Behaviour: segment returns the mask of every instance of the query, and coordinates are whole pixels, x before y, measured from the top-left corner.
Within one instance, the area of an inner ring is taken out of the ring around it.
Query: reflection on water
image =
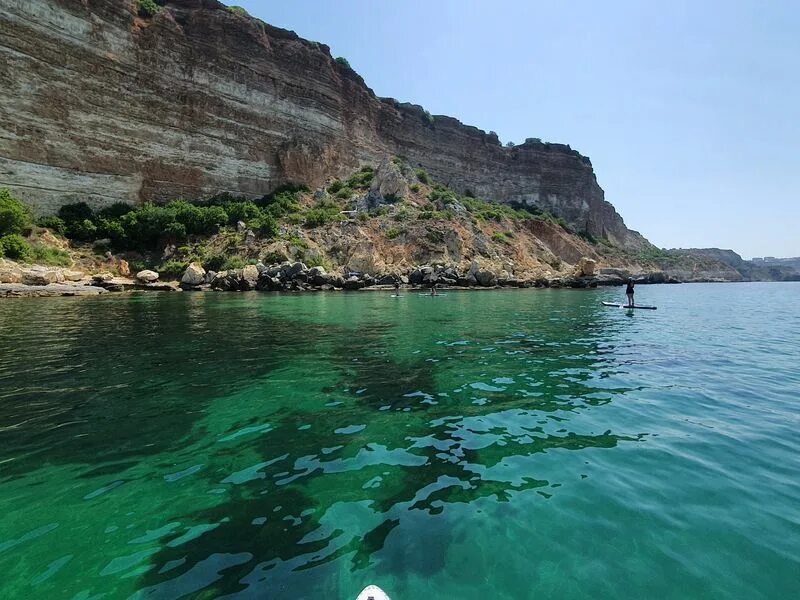
[[[7,511],[0,529],[0,564],[13,574],[8,589],[17,597],[118,598],[239,597],[243,598],[352,597],[368,582],[380,583],[398,597],[534,597],[534,591],[582,597],[597,574],[569,564],[589,547],[601,565],[634,542],[636,513],[658,515],[648,526],[661,535],[681,528],[657,521],[667,518],[670,490],[686,466],[673,463],[661,440],[689,422],[669,412],[687,410],[680,400],[702,392],[683,387],[680,345],[661,314],[632,319],[600,307],[601,293],[548,292],[457,294],[435,299],[413,296],[395,299],[379,294],[282,296],[250,294],[194,294],[15,302],[0,304],[0,465],[1,499]],[[628,570],[650,570],[649,586],[675,578],[675,561],[654,536]],[[715,589],[684,566],[679,574],[695,592]],[[778,580],[796,556],[797,546],[787,547],[788,560],[772,562]],[[709,415],[695,404],[686,413],[702,423]],[[613,584],[598,595],[620,596]],[[697,484],[687,472],[686,489]]]

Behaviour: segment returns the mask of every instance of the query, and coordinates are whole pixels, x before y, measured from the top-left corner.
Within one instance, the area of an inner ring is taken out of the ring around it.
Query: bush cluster
[[[27,209],[17,198],[13,197],[8,189],[0,189],[0,236],[12,234],[22,234],[27,232],[31,226],[31,215]]]
[[[28,261],[32,259],[32,250],[30,245],[27,240],[18,234],[14,233],[0,237],[0,257],[4,256],[11,259],[24,261]]]
[[[138,15],[143,18],[151,18],[157,14],[165,3],[165,0],[138,0]]]
[[[96,212],[84,202],[62,206],[57,217],[49,217],[40,221],[40,225],[50,227],[72,240],[88,242],[99,239],[108,238],[116,249],[151,250],[166,242],[180,242],[193,235],[210,235],[219,231],[221,227],[242,221],[268,237],[275,237],[279,232],[277,217],[298,209],[294,192],[285,191],[260,200],[261,206],[249,200],[222,195],[199,203],[176,200],[163,205],[147,204],[137,207],[119,203]]]

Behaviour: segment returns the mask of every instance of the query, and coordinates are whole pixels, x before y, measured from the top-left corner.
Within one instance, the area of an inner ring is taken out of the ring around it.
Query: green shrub
[[[162,278],[171,279],[177,279],[183,276],[184,273],[189,264],[188,262],[179,260],[171,260],[162,264],[156,268],[157,271]]]
[[[70,255],[65,251],[60,249],[42,245],[35,244],[31,246],[31,260],[36,263],[49,265],[66,267],[71,266],[72,262]]]
[[[262,258],[262,262],[267,265],[271,265],[278,264],[282,263],[288,260],[287,256],[281,252],[277,251],[270,251]]]
[[[30,228],[31,222],[31,217],[29,211],[17,198],[13,197],[8,189],[0,189],[0,236],[23,233]]]
[[[143,18],[151,18],[161,10],[161,6],[153,0],[138,0],[138,15]]]
[[[394,227],[389,229],[385,233],[386,237],[391,240],[395,239],[401,235],[405,233],[405,229],[395,228]]]
[[[287,235],[287,241],[293,246],[299,249],[303,250],[307,250],[309,247],[306,241],[302,239],[295,235]]]
[[[336,194],[338,192],[344,187],[344,183],[341,181],[337,179],[327,188],[327,191],[332,194]]]
[[[163,237],[173,242],[178,242],[186,239],[187,235],[187,230],[185,225],[179,222],[175,221],[170,223],[165,229],[163,233]]]
[[[343,220],[343,216],[339,207],[335,205],[323,205],[313,208],[306,212],[305,217],[305,226],[311,228],[319,227],[330,223]]]
[[[335,194],[336,198],[340,199],[349,200],[354,194],[353,190],[349,187],[346,186],[339,189],[339,191]]]
[[[422,169],[417,169],[415,172],[417,179],[422,183],[427,185],[430,184],[430,178],[426,171]]]
[[[370,187],[374,177],[374,169],[370,166],[364,166],[356,173],[350,177],[346,183],[347,187],[354,189],[366,189]]]
[[[95,215],[92,209],[84,202],[79,202],[63,205],[59,210],[58,217],[64,221],[64,235],[69,238],[80,241],[91,241],[96,239],[97,232],[97,228],[94,222]]]
[[[93,221],[89,219],[85,219],[82,221],[77,221],[67,224],[66,229],[66,236],[71,239],[88,242],[97,239],[97,228]]]
[[[350,70],[352,70],[352,68],[349,62],[346,58],[342,57],[338,57],[334,59],[336,63]]]
[[[60,235],[65,235],[66,231],[66,225],[60,217],[52,215],[50,216],[41,217],[36,223],[40,227],[46,228]]]
[[[224,204],[224,209],[228,216],[228,222],[231,224],[235,224],[241,221],[248,223],[252,220],[258,219],[261,215],[261,211],[257,205],[251,201],[239,201]]]
[[[497,233],[492,234],[491,238],[496,242],[502,243],[507,245],[509,243],[507,238],[505,234],[499,232]]]
[[[227,256],[220,270],[228,270],[243,269],[248,263],[244,258],[238,255],[230,255],[232,256]]]
[[[212,271],[219,272],[223,267],[227,259],[227,255],[220,253],[207,256],[202,262],[203,267],[208,271]]]
[[[98,217],[110,220],[118,219],[136,209],[129,204],[124,202],[118,202],[102,209],[98,213]]]
[[[30,245],[20,234],[8,234],[0,238],[0,256],[4,255],[10,259],[26,261],[32,259],[32,250]]]
[[[409,186],[410,191],[414,193],[418,193],[422,187],[418,186],[420,185],[415,183]]]
[[[280,232],[280,226],[277,220],[268,214],[265,214],[252,222],[251,226],[263,236],[269,238],[273,238],[278,236]]]
[[[238,16],[247,17],[249,18],[250,16],[249,12],[244,8],[240,6],[227,6],[228,11]]]
[[[440,231],[435,230],[431,230],[426,233],[426,239],[433,243],[440,243],[444,241],[444,234]]]

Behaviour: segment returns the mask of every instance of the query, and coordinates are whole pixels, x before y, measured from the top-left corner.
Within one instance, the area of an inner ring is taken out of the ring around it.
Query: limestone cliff
[[[388,156],[400,156],[456,189],[496,201],[534,205],[565,219],[573,228],[631,249],[648,246],[639,234],[628,229],[597,183],[590,161],[568,146],[532,140],[514,148],[502,147],[496,137],[449,117],[427,115],[422,108],[376,97],[355,72],[333,60],[327,47],[233,12],[215,0],[171,0],[154,18],[138,18],[135,0],[0,0],[0,186],[9,186],[44,214],[67,202],[85,200],[96,207],[121,200],[135,202],[183,197],[197,198],[221,192],[259,196],[290,180],[315,186],[365,163],[377,163]]]

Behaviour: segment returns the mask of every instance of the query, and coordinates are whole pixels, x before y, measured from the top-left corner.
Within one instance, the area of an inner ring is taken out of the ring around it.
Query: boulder
[[[146,283],[152,283],[156,282],[159,278],[159,274],[157,272],[150,270],[144,270],[137,273],[135,277],[138,281]]]
[[[204,283],[207,284],[211,284],[217,274],[215,271],[210,271],[206,272],[205,280]]]
[[[102,282],[109,281],[114,279],[114,275],[108,272],[103,272],[105,273],[100,273],[92,275],[92,280],[96,282]]]
[[[587,257],[582,257],[579,262],[578,267],[578,272],[579,276],[586,277],[591,277],[594,275],[597,264],[595,260]]]
[[[129,277],[131,273],[129,264],[126,260],[120,259],[116,261],[116,269],[119,275],[123,277]]]
[[[75,270],[64,270],[63,274],[66,281],[74,282],[81,281],[85,276],[83,272]]]
[[[246,223],[242,221],[238,221],[237,224],[237,232],[242,233],[246,231],[247,227]]]
[[[199,286],[206,282],[206,271],[199,263],[193,262],[188,266],[181,279],[181,284],[189,286]]]
[[[479,270],[474,274],[474,278],[475,278],[478,284],[484,287],[492,287],[497,285],[497,275],[489,270]]]
[[[409,190],[408,184],[397,165],[392,160],[384,160],[378,167],[375,172],[368,197],[369,208],[385,202],[391,203],[408,196]]]
[[[257,289],[261,291],[278,291],[284,288],[279,278],[268,275],[265,271],[259,277],[257,284]]]
[[[246,291],[256,289],[259,276],[258,268],[254,265],[247,265],[242,270],[239,284],[239,288]]]
[[[0,283],[5,283],[12,284],[21,283],[23,277],[22,270],[13,263],[0,260]]]
[[[244,245],[249,248],[255,245],[256,241],[256,234],[252,230],[248,229],[245,233]]]
[[[262,262],[260,261],[255,265],[259,273],[259,275],[262,273],[267,270],[267,266]]]
[[[22,271],[22,283],[26,285],[47,285],[55,283],[63,283],[65,280],[63,270],[36,266]]]
[[[301,273],[306,272],[308,269],[304,263],[300,262],[296,262],[291,264],[287,271],[286,270],[287,275],[290,279],[294,278]]]
[[[346,290],[357,290],[361,289],[365,286],[364,282],[355,276],[351,276],[343,282],[343,286],[342,287]]]

